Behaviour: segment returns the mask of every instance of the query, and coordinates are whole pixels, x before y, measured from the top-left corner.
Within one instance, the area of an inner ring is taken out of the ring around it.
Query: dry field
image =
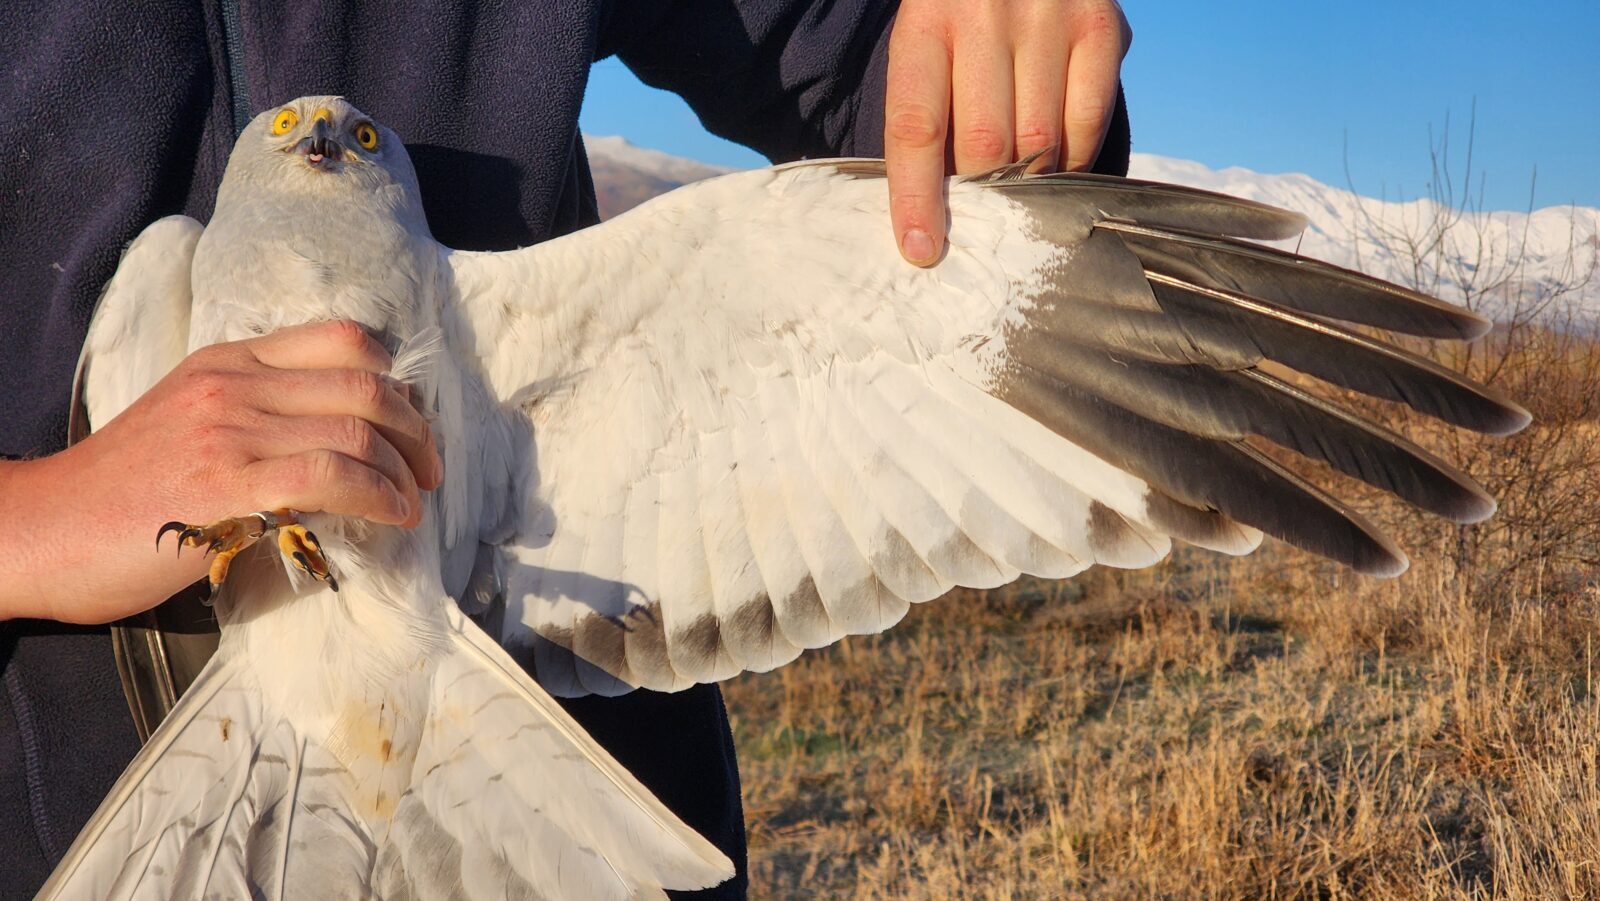
[[[1500,515],[1479,527],[1441,525],[1364,495],[1361,505],[1396,530],[1415,561],[1407,576],[1386,582],[1353,577],[1277,544],[1241,561],[1183,549],[1160,568],[1142,572],[1093,571],[1068,583],[1025,582],[991,592],[964,592],[918,609],[888,635],[853,639],[766,675],[741,677],[726,687],[744,774],[755,897],[1600,897],[1600,640],[1600,351],[1572,329],[1535,329],[1523,323],[1479,349],[1448,359],[1527,402],[1540,425],[1510,440],[1481,440],[1436,428],[1424,440],[1480,478],[1502,500]]]

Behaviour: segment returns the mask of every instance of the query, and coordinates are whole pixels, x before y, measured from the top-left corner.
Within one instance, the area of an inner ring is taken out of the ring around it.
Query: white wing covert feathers
[[[514,450],[514,533],[492,562],[505,605],[498,636],[556,694],[617,693],[639,686],[667,690],[776,666],[846,634],[878,631],[955,585],[996,586],[1025,573],[1064,578],[1090,565],[1145,566],[1165,555],[1172,537],[1232,554],[1252,551],[1263,532],[1377,576],[1403,571],[1405,555],[1362,516],[1246,443],[1254,435],[1328,464],[1439,515],[1467,523],[1490,515],[1494,502],[1466,475],[1406,439],[1260,369],[1268,361],[1480,431],[1501,435],[1528,421],[1517,405],[1423,358],[1349,328],[1344,322],[1430,338],[1475,339],[1490,325],[1467,311],[1359,274],[1247,242],[1292,237],[1304,226],[1299,215],[1205,191],[1087,174],[1019,177],[1014,169],[950,183],[951,232],[946,259],[929,271],[903,265],[889,238],[881,162],[818,161],[727,176],[681,189],[594,229],[510,254],[449,253],[457,320],[446,326],[458,355],[478,358],[492,396],[532,423]]]

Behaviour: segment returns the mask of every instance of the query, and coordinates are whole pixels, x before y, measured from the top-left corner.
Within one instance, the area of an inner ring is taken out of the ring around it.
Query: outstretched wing
[[[194,248],[204,227],[187,216],[168,216],[146,227],[128,247],[96,308],[78,364],[69,421],[69,443],[74,443],[116,416],[175,367],[186,356],[192,295],[191,270]]]
[[[1094,563],[1143,567],[1163,557],[1172,537],[1232,554],[1251,551],[1263,532],[1370,574],[1395,575],[1407,565],[1401,550],[1357,513],[1256,449],[1251,439],[1268,439],[1460,522],[1489,516],[1494,502],[1465,475],[1401,437],[1273,375],[1268,361],[1486,433],[1514,432],[1528,421],[1522,409],[1444,368],[1345,325],[1352,322],[1430,338],[1472,339],[1489,328],[1477,316],[1388,283],[1237,240],[1290,238],[1303,227],[1302,217],[1255,203],[1173,186],[1085,175],[1019,177],[1014,169],[949,184],[950,236],[946,258],[929,271],[904,265],[890,240],[881,162],[823,161],[731,175],[676,191],[598,228],[515,253],[449,255],[456,293],[450,339],[507,412],[485,444],[511,463],[512,492],[493,564],[505,604],[499,637],[557,694],[618,693],[639,686],[668,690],[776,666],[847,634],[879,631],[953,586],[997,586],[1025,573],[1064,578]]]

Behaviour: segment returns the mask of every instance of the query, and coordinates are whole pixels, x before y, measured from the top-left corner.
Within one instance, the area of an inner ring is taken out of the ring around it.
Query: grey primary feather
[[[1494,391],[1434,362],[1391,343],[1275,306],[1269,302],[1226,290],[1205,288],[1157,273],[1148,273],[1152,289],[1165,310],[1179,318],[1226,321],[1257,348],[1261,356],[1323,380],[1379,398],[1402,402],[1421,412],[1464,428],[1495,435],[1511,434],[1526,426],[1531,418],[1523,408]]]
[[[1231,290],[1300,311],[1422,337],[1471,340],[1486,334],[1493,323],[1465,309],[1434,298],[1354,271],[1265,246],[1174,228],[1155,228],[1143,223],[1106,220],[1098,227],[1119,233],[1148,270],[1204,286]]]
[[[1307,225],[1303,215],[1250,200],[1190,187],[1086,173],[1059,173],[994,183],[996,187],[1040,213],[1045,236],[1052,236],[1053,223],[1047,211],[1053,200],[1065,195],[1072,197],[1069,207],[1061,210],[1080,222],[1084,210],[1089,211],[1089,220],[1099,223],[1111,219],[1126,219],[1143,225],[1172,230],[1195,230],[1203,233],[1258,240],[1278,240],[1296,237]]]
[[[1401,437],[1256,369],[1232,371],[1191,364],[1159,364],[1136,360],[1120,360],[1095,348],[1063,343],[1039,359],[1040,370],[1065,384],[1078,386],[1128,410],[1136,410],[1149,419],[1200,437],[1233,442],[1254,434],[1323,462],[1432,512],[1463,522],[1479,521],[1493,512],[1493,502],[1469,477]]]
[[[1159,423],[1026,365],[1018,365],[1005,379],[995,395],[1062,436],[1120,468],[1137,475],[1185,505],[1215,510],[1296,546],[1333,559],[1369,575],[1394,575],[1406,568],[1406,558],[1393,543],[1363,517],[1294,474],[1271,462],[1241,442],[1210,439]]]

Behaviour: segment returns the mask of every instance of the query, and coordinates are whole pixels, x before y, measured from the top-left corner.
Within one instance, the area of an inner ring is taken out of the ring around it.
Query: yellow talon
[[[329,568],[316,536],[302,525],[296,524],[280,525],[277,538],[280,552],[293,561],[300,570],[318,580],[328,582],[333,591],[338,591],[338,583]]]
[[[338,584],[330,569],[315,535],[298,522],[297,514],[292,510],[283,509],[237,518],[224,519],[206,526],[196,526],[176,521],[165,523],[157,533],[157,548],[167,532],[178,532],[179,554],[184,546],[204,548],[206,553],[216,553],[207,573],[211,596],[225,581],[233,558],[269,531],[277,531],[279,551],[293,561],[296,567],[319,581],[325,581],[337,592]]]
[[[218,587],[225,581],[232,561],[247,545],[241,544],[217,551],[208,571],[208,581],[210,593],[214,595]]]

